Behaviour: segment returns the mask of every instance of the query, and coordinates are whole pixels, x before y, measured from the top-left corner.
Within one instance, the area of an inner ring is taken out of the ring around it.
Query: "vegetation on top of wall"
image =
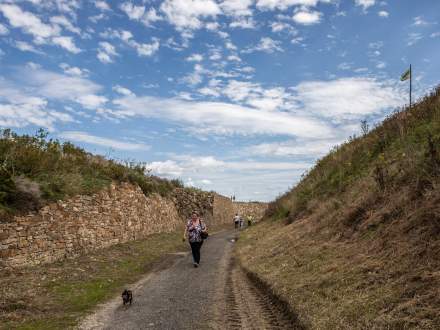
[[[290,222],[310,214],[318,201],[324,201],[330,198],[340,199],[348,191],[361,179],[369,179],[375,184],[375,188],[379,194],[388,192],[403,186],[410,187],[413,194],[418,195],[438,182],[440,171],[440,86],[431,93],[409,108],[395,112],[384,120],[380,125],[369,131],[365,121],[362,125],[363,136],[357,137],[350,137],[348,141],[339,146],[335,147],[312,168],[293,189],[285,193],[270,204],[265,218],[279,219],[287,217]]]
[[[78,194],[92,194],[109,185],[112,181],[121,182],[128,182],[139,185],[145,195],[156,193],[166,196],[177,187],[184,187],[180,180],[167,180],[149,174],[144,164],[129,162],[121,163],[104,157],[91,154],[69,142],[62,143],[58,140],[48,139],[48,133],[40,128],[35,135],[19,135],[8,129],[0,130],[0,218],[5,218],[9,215],[19,212],[38,209],[47,202],[59,200]]]

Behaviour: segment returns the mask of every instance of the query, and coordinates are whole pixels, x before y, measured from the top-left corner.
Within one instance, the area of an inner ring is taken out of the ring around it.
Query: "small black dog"
[[[131,306],[132,302],[132,298],[133,299],[132,295],[132,291],[130,290],[125,289],[122,294],[123,304],[124,305],[126,305],[128,302]]]

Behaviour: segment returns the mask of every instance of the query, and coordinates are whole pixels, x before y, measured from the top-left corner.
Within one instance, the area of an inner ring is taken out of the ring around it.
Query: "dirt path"
[[[133,306],[123,307],[120,296],[101,307],[96,313],[86,318],[80,325],[79,329],[238,329],[293,329],[297,328],[292,322],[272,300],[253,284],[235,263],[232,254],[236,234],[231,231],[225,231],[211,237],[203,244],[201,264],[199,268],[193,268],[190,254],[183,254],[170,266],[149,275],[137,284],[130,287],[133,291],[134,299]]]

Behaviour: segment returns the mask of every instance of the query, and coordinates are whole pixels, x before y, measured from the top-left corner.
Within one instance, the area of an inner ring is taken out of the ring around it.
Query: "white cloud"
[[[89,70],[85,69],[81,69],[77,67],[73,67],[65,63],[61,63],[59,66],[63,69],[65,73],[72,76],[83,77],[87,76],[89,72]]]
[[[81,34],[81,29],[78,29],[80,28],[74,26],[65,16],[59,15],[61,16],[54,16],[50,18],[50,22],[53,24],[56,24],[62,26],[67,30],[71,32],[75,33],[79,35]]]
[[[229,55],[227,58],[228,62],[229,61],[241,62],[242,61],[240,57],[238,55],[234,54],[233,55]]]
[[[34,96],[24,92],[22,86],[1,80],[0,81],[0,126],[5,127],[25,127],[30,125],[34,125],[40,127],[44,127],[53,131],[55,122],[69,122],[74,120],[70,115],[56,111],[47,108],[47,100],[43,97]]]
[[[218,4],[212,0],[165,0],[160,7],[161,11],[165,14],[166,18],[170,24],[174,25],[179,30],[187,30],[200,29],[202,26],[202,19],[211,17],[214,18],[222,12]]]
[[[102,0],[98,0],[96,1],[95,2],[95,6],[99,9],[103,11],[109,11],[111,10],[110,6],[105,2],[107,1]]]
[[[389,17],[389,13],[386,11],[383,10],[378,12],[378,16],[385,18],[388,18]]]
[[[11,26],[17,28],[21,28],[25,33],[33,35],[35,39],[40,42],[45,39],[50,37],[57,36],[60,32],[58,27],[49,25],[42,22],[40,18],[35,15],[31,13],[26,11],[22,11],[20,7],[10,4],[0,4],[0,10],[3,14],[8,20]]]
[[[125,2],[120,5],[120,9],[125,12],[130,19],[135,20],[140,20],[143,16],[145,12],[145,6],[137,6],[133,4],[130,2]]]
[[[382,61],[380,61],[376,64],[376,68],[380,69],[384,69],[386,67],[386,63]]]
[[[136,50],[136,51],[139,56],[146,56],[148,57],[154,55],[158,51],[160,46],[159,39],[153,37],[150,43],[139,43],[133,39],[133,35],[130,31],[124,30],[117,30],[109,29],[99,35],[105,38],[117,38],[123,41],[127,45],[131,47]],[[109,48],[104,53],[115,56],[114,46],[112,50],[111,47],[107,45],[106,48]]]
[[[122,95],[127,96],[134,95],[134,93],[130,90],[126,88],[119,85],[113,86],[113,90]]]
[[[155,8],[151,8],[147,11],[145,6],[137,6],[129,2],[125,2],[120,5],[120,9],[125,12],[130,19],[141,22],[146,26],[151,26],[152,23],[159,21],[163,19],[162,17],[158,15]]]
[[[280,41],[274,40],[269,37],[262,37],[257,45],[248,48],[242,51],[244,53],[251,53],[256,51],[260,51],[268,53],[281,52],[283,52]]]
[[[280,157],[295,156],[304,156],[316,158],[320,157],[328,153],[331,148],[343,142],[339,140],[303,140],[295,140],[282,142],[268,143],[264,143],[248,147],[244,151],[249,155],[264,156],[271,157],[276,156]]]
[[[402,98],[399,90],[390,82],[385,81],[381,82],[371,78],[340,78],[340,79],[329,81],[311,81],[301,83],[293,89],[302,108],[313,113],[330,118],[352,118],[352,116],[363,116],[371,114],[377,114],[387,109],[396,107],[402,104]]]
[[[201,54],[195,53],[186,58],[186,61],[195,62],[199,62],[203,60],[203,56]]]
[[[188,128],[192,128],[199,134],[213,133],[220,134],[276,134],[296,136],[331,136],[331,130],[323,123],[318,120],[299,115],[256,109],[223,102],[208,102],[188,101],[177,99],[170,99],[148,96],[142,97],[123,97],[113,101],[117,109],[126,116],[143,116],[149,118],[156,118],[182,124]]]
[[[80,50],[75,44],[72,37],[61,36],[57,37],[52,38],[52,42],[57,45],[67,50],[72,53],[77,54],[82,51]]]
[[[282,32],[284,31],[290,34],[291,35],[297,35],[298,33],[298,32],[292,25],[282,22],[274,22],[270,24],[272,31],[273,32],[277,33],[278,32]]]
[[[319,23],[321,19],[322,14],[320,12],[316,11],[310,11],[306,10],[306,11],[302,10],[295,13],[292,18],[297,24],[306,25],[311,25]]]
[[[370,7],[374,5],[376,1],[374,0],[355,0],[355,4],[358,6],[362,6],[364,10],[365,10]]]
[[[131,46],[136,49],[138,55],[140,56],[144,56],[149,57],[153,55],[158,51],[160,46],[159,41],[158,39],[154,38],[153,38],[151,43],[150,44],[144,43],[139,43],[133,40],[131,40],[127,43]]]
[[[229,24],[230,27],[233,28],[252,29],[255,29],[256,27],[256,22],[251,18],[239,17],[241,18],[238,18]]]
[[[191,85],[196,85],[200,84],[203,80],[203,75],[207,72],[201,64],[195,64],[194,67],[194,71],[186,76],[182,78],[182,82],[187,83]]]
[[[252,11],[250,7],[251,7],[254,1],[252,0],[224,0],[220,5],[221,8],[226,15],[235,16],[248,16],[252,15]]]
[[[435,32],[431,34],[430,37],[433,38],[440,37],[440,32]]]
[[[118,56],[118,54],[116,51],[114,46],[108,42],[104,41],[105,42],[99,42],[99,47],[97,55],[97,58],[103,63],[108,64],[106,63],[111,63],[114,61],[114,57]]]
[[[411,25],[418,26],[425,26],[430,24],[428,22],[424,20],[422,16],[418,16],[413,18],[413,24]]]
[[[266,10],[276,10],[274,9],[284,10],[292,6],[298,6],[313,7],[315,6],[319,3],[317,2],[321,2],[325,3],[329,1],[325,0],[273,0],[257,0],[256,4],[259,9]]]
[[[43,54],[42,52],[37,49],[31,44],[28,43],[24,41],[15,41],[14,46],[15,47],[20,50],[22,51],[26,51],[33,52],[39,54]]]
[[[0,11],[8,20],[10,25],[16,28],[20,28],[24,33],[32,35],[34,38],[34,43],[39,44],[52,44],[57,45],[75,54],[81,51],[75,44],[72,37],[61,36],[60,34],[61,30],[60,25],[64,26],[68,31],[79,33],[79,30],[72,25],[64,16],[58,16],[52,17],[53,25],[43,23],[39,17],[32,13],[27,11],[23,11],[20,7],[12,4],[0,4]]]
[[[243,159],[243,160],[226,161],[218,159],[212,156],[205,156],[183,155],[163,161],[158,161],[147,164],[147,167],[152,169],[152,173],[166,177],[180,177],[184,181],[186,185],[197,186],[203,186],[215,182],[215,190],[226,196],[236,195],[237,198],[255,200],[255,192],[258,192],[258,199],[270,200],[280,191],[287,189],[294,179],[313,164],[306,162],[261,162]],[[259,180],[254,180],[257,175]]]
[[[423,35],[420,33],[409,33],[408,36],[407,40],[407,44],[408,46],[412,46],[418,42],[419,40],[423,39]]]
[[[17,74],[17,84],[21,84],[22,88],[26,88],[31,89],[36,96],[52,100],[67,102],[74,102],[88,109],[95,109],[103,105],[107,102],[107,98],[97,94],[102,90],[101,86],[85,78],[75,76],[71,76],[57,73],[38,68],[27,67],[18,69]]]
[[[0,35],[6,35],[9,33],[9,29],[8,31],[7,27],[0,23]]]
[[[110,148],[129,151],[147,150],[151,148],[148,144],[125,142],[108,138],[101,137],[89,134],[90,133],[79,131],[67,131],[59,134],[59,137],[68,140],[79,142],[83,142],[89,144],[97,145]]]

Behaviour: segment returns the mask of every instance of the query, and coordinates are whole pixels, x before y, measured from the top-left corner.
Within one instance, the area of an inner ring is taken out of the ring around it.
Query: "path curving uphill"
[[[145,279],[130,287],[133,291],[134,301],[132,306],[123,306],[119,297],[104,305],[95,313],[86,318],[80,325],[78,329],[120,329],[199,329],[301,329],[296,323],[294,318],[283,310],[274,299],[251,281],[234,261],[232,253],[236,237],[236,233],[232,231],[225,231],[210,237],[204,244],[202,248],[202,260],[199,268],[193,268],[190,254],[183,254],[176,256],[176,261],[164,269],[158,270],[148,275]]]

